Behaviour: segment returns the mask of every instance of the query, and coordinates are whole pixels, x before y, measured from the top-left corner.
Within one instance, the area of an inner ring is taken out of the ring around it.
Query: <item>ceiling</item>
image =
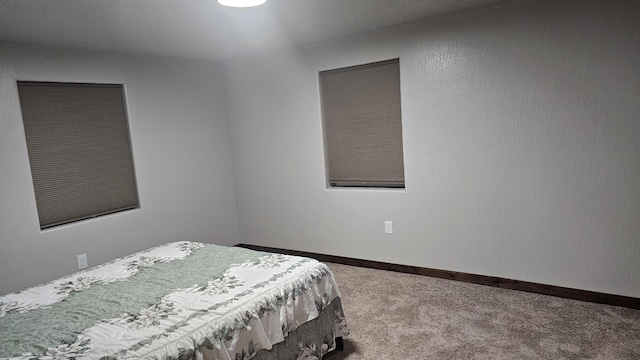
[[[269,0],[265,5],[255,8],[236,9],[221,6],[214,0],[0,0],[0,41],[123,52],[210,59],[228,58],[270,48],[310,43],[378,29],[418,20],[436,14],[501,2],[506,0]]]

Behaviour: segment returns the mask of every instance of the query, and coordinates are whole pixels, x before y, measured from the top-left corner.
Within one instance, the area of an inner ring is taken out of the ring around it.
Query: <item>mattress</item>
[[[320,358],[336,347],[335,339],[349,334],[340,299],[340,291],[330,270],[326,265],[309,258],[259,252],[247,249],[181,241],[156,247],[38,286],[0,297],[0,359],[101,359],[228,359],[232,360]]]

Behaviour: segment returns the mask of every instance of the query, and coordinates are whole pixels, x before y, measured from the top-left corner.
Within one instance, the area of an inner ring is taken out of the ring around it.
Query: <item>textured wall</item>
[[[41,283],[77,271],[76,254],[87,253],[90,266],[139,250],[170,241],[192,240],[222,244],[238,243],[238,232],[229,143],[220,77],[212,63],[149,58],[56,49],[33,48],[0,43],[0,201],[0,294]],[[130,211],[41,231],[39,227],[16,85],[16,80],[124,83],[126,87],[132,148],[141,209]]]
[[[408,25],[312,45],[237,59],[226,65],[227,105],[238,206],[241,242],[509,278],[636,297],[640,296],[640,159],[640,40],[640,4],[636,1],[573,1],[519,1],[451,14]],[[317,79],[317,71],[394,58],[400,57],[406,191],[327,190],[325,186],[324,154]],[[384,235],[383,220],[394,220],[396,235]]]

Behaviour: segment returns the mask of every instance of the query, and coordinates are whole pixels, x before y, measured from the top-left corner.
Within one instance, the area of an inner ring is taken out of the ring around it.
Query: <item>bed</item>
[[[321,359],[323,355],[340,347],[342,339],[349,332],[342,309],[339,289],[329,268],[324,264],[309,258],[259,252],[241,248],[182,241],[166,244],[103,264],[45,284],[0,297],[0,359],[92,359],[103,360],[126,359],[199,359],[249,360]]]

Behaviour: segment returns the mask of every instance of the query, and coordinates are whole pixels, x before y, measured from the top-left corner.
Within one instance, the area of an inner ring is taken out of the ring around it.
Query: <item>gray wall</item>
[[[417,23],[328,42],[236,59],[225,64],[0,44],[0,294],[40,283],[76,271],[76,254],[88,253],[90,266],[170,240],[193,240],[231,245],[240,242],[496,276],[631,296],[640,297],[640,184],[640,66],[640,12],[636,1],[544,1],[520,1],[433,18]],[[126,83],[133,151],[142,209],[41,231],[39,227],[15,80],[103,82]],[[325,185],[324,156],[317,78],[318,71],[398,57],[401,61],[406,191],[328,190]],[[383,220],[394,220],[396,234],[384,235]]]
[[[146,248],[171,241],[190,240],[230,245],[238,242],[238,226],[222,80],[215,63],[164,59],[30,47],[0,43],[0,218],[0,295],[38,284],[77,271],[76,254],[87,253],[90,266]],[[126,87],[130,130],[141,209],[130,211],[41,231],[39,227],[16,85],[16,80],[124,83]]]
[[[509,278],[635,297],[640,297],[640,123],[640,10],[638,1],[552,1],[519,1],[442,16],[412,24],[323,43],[236,59],[226,65],[227,103],[241,240],[247,243]],[[317,71],[382,60],[400,57],[406,191],[335,190],[326,188]],[[384,235],[383,220],[394,220],[396,234]]]

